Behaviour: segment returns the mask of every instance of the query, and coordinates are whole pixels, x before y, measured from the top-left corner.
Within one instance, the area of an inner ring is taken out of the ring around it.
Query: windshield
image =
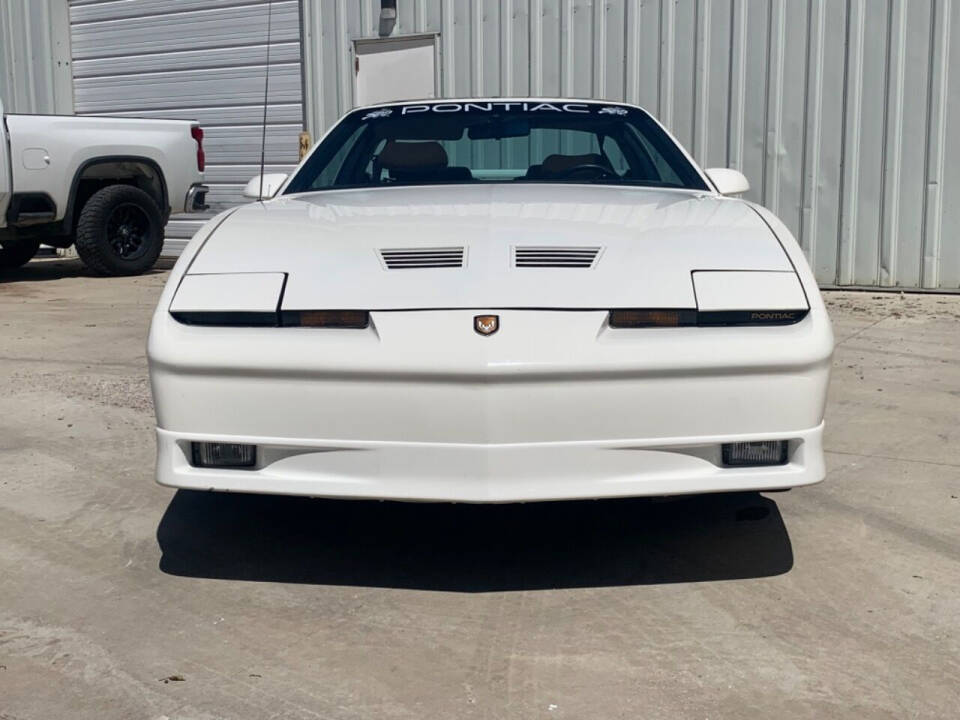
[[[575,102],[530,101],[450,102],[388,106],[355,111],[345,116],[317,147],[286,188],[285,194],[348,188],[436,184],[497,183],[580,183],[708,189],[696,169],[661,128],[642,110],[628,106]]]

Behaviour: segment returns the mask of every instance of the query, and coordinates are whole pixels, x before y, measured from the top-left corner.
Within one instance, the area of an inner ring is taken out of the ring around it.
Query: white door
[[[434,98],[436,94],[435,35],[362,40],[355,41],[355,64],[356,80],[354,102],[358,106],[402,100]]]
[[[9,155],[6,131],[6,124],[3,112],[3,107],[2,100],[0,100],[0,227],[6,227],[6,211],[11,190],[11,185]]]

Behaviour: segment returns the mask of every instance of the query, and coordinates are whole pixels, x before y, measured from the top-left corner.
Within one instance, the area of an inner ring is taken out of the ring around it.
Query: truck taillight
[[[191,135],[197,144],[196,158],[198,170],[202,172],[205,168],[205,155],[203,147],[203,140],[204,134],[202,128],[198,126],[191,126]]]

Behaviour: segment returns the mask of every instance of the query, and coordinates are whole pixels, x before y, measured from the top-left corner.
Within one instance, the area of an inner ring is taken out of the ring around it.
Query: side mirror
[[[269,199],[273,197],[287,179],[287,174],[279,173],[269,173],[261,176],[259,175],[251,179],[246,185],[243,191],[244,197],[256,200],[260,199],[261,187],[261,178],[262,176],[262,195],[263,199]]]
[[[712,168],[705,170],[705,174],[715,186],[718,192],[723,195],[735,195],[743,193],[750,189],[749,181],[740,171],[727,168]]]

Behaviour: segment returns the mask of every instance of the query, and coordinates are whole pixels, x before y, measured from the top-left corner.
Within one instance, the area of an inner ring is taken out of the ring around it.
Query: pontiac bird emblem
[[[388,108],[383,108],[369,112],[363,116],[362,120],[377,119],[387,117],[392,114],[392,109]]]
[[[496,333],[499,328],[499,317],[496,315],[480,315],[474,317],[474,329],[479,334],[487,336]]]

